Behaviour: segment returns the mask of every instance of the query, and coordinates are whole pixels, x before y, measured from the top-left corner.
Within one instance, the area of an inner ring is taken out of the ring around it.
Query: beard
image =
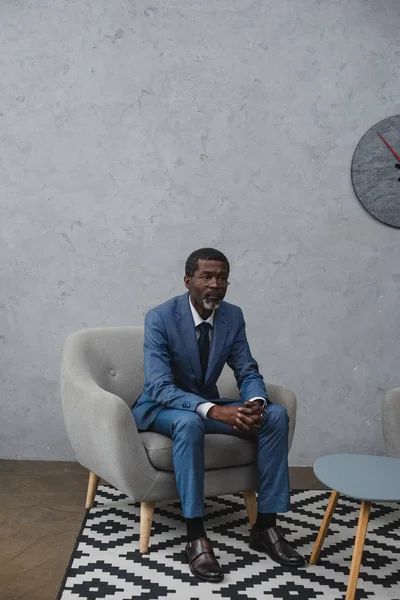
[[[222,300],[213,300],[205,298],[202,301],[203,308],[204,308],[211,311],[218,309],[220,305]]]

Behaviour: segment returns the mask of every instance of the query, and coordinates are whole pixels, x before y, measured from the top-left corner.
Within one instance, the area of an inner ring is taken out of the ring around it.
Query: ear
[[[184,277],[184,283],[186,288],[189,289],[190,289],[191,277],[190,277],[186,275]]]

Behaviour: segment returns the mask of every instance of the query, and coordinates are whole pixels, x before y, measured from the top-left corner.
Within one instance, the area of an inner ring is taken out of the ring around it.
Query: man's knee
[[[268,426],[287,428],[288,427],[289,419],[288,414],[285,407],[278,404],[270,403],[266,408],[265,417],[265,421]]]
[[[174,423],[173,430],[173,437],[179,436],[183,436],[189,441],[196,440],[204,436],[205,431],[204,422],[201,416],[194,412],[190,411],[181,411],[182,413]]]

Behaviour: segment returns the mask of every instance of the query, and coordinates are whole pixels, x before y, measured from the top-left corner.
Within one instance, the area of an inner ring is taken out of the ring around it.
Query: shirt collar
[[[196,327],[202,323],[203,322],[209,323],[213,328],[215,309],[212,313],[208,319],[204,320],[202,318],[194,307],[189,296],[189,304],[194,322],[195,326]]]

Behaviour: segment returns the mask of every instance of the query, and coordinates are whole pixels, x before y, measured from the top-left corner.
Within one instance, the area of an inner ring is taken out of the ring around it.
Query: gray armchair
[[[400,458],[400,387],[387,392],[384,397],[382,409],[382,415],[383,429],[386,451],[386,455]]]
[[[147,553],[155,502],[178,499],[172,460],[172,440],[154,432],[138,432],[130,409],[141,392],[143,384],[143,327],[117,327],[82,330],[68,337],[64,348],[61,372],[61,391],[66,430],[78,461],[90,471],[86,507],[92,507],[100,477],[137,502],[141,502],[140,521],[140,551]],[[205,435],[205,497],[242,492],[251,524],[255,521],[257,509],[255,490],[258,484],[255,443],[226,434]],[[293,439],[296,417],[296,398],[292,391],[276,385],[267,384],[270,400],[286,407],[290,419],[289,448]],[[231,370],[227,367],[219,381],[219,389],[222,397],[238,398],[238,390]]]

